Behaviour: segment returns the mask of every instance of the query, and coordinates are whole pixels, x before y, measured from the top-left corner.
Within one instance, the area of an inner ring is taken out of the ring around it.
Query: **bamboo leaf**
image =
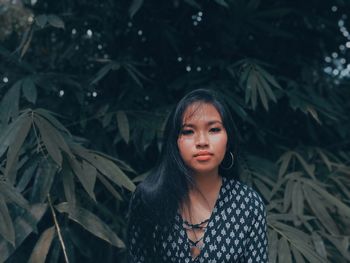
[[[55,225],[51,227],[46,229],[42,234],[40,238],[37,242],[34,248],[28,261],[28,263],[45,263],[50,247],[55,235]]]
[[[118,128],[120,132],[121,136],[123,139],[127,144],[129,143],[130,135],[130,131],[128,119],[124,111],[118,111],[116,117],[117,115],[117,122]]]
[[[91,85],[98,83],[101,79],[105,77],[114,66],[114,62],[112,62],[108,64],[101,68],[97,73],[94,79],[91,81]]]
[[[37,89],[33,80],[31,79],[33,78],[28,77],[22,81],[22,91],[23,95],[26,99],[28,101],[32,103],[33,104],[35,104],[37,99]]]
[[[311,209],[319,220],[320,220],[324,227],[334,235],[339,235],[339,231],[337,225],[332,218],[324,205],[323,199],[309,186],[306,184],[304,184],[303,187],[305,197],[308,202]]]
[[[327,156],[320,148],[316,148],[316,151],[320,156],[322,160],[327,167],[329,171],[332,171],[332,166],[331,162]]]
[[[304,206],[304,198],[302,188],[300,181],[296,181],[296,183],[294,184],[292,196],[292,208],[293,214],[298,215],[300,215],[299,216],[303,214]]]
[[[225,0],[214,0],[216,3],[226,8],[229,8],[229,6]]]
[[[269,188],[260,180],[256,179],[253,179],[253,181],[259,191],[259,193],[261,193],[266,200],[270,200],[271,192]]]
[[[278,250],[278,260],[279,262],[288,263],[292,263],[292,258],[290,248],[287,241],[283,236],[279,241]]]
[[[286,185],[285,191],[284,193],[283,210],[284,213],[287,212],[288,209],[292,201],[292,193],[294,188],[295,182],[294,180],[289,180]]]
[[[278,222],[276,222],[273,226],[279,230],[277,231],[281,231],[291,244],[293,246],[301,253],[303,254],[303,255],[309,262],[314,263],[326,262],[326,260],[318,255],[311,246],[311,241],[310,236],[301,231],[297,229],[282,223]]]
[[[292,253],[294,257],[295,262],[294,260],[294,262],[301,263],[305,263],[305,261],[303,257],[297,249],[293,246],[291,247],[292,249]]]
[[[94,188],[96,180],[96,168],[91,165],[85,161],[80,162],[75,159],[69,159],[69,162],[75,174],[78,178],[84,188],[91,198],[96,202],[96,198],[94,192]]]
[[[326,238],[336,247],[343,257],[349,261],[350,260],[349,243],[349,236],[333,236],[325,233],[321,233],[323,237],[324,236]]]
[[[67,202],[73,206],[76,204],[75,189],[74,175],[73,174],[69,168],[64,165],[64,166],[61,173],[62,177],[63,186],[64,192]]]
[[[288,151],[281,156],[277,162],[278,163],[282,162],[281,163],[281,164],[278,175],[280,177],[286,173],[288,167],[292,157],[292,153],[289,151]]]
[[[323,240],[320,235],[319,235],[315,232],[313,232],[312,235],[312,239],[316,250],[319,255],[324,258],[327,258],[327,253],[325,245]]]
[[[258,66],[259,71],[262,73],[264,78],[270,83],[277,88],[282,89],[282,88],[278,83],[273,76],[264,69],[262,67]]]
[[[0,123],[4,124],[8,124],[11,119],[13,120],[18,115],[19,109],[20,89],[21,85],[21,81],[17,81],[7,92],[4,96],[0,102]]]
[[[64,23],[62,19],[56,15],[52,14],[51,14],[47,16],[47,20],[50,25],[57,28],[61,28],[64,29],[65,27]]]
[[[105,176],[109,179],[116,184],[120,186],[124,186],[126,188],[131,191],[134,191],[135,187],[134,183],[133,183],[115,163],[108,159],[98,154],[92,153],[88,151],[81,149],[74,148],[75,152],[76,151],[79,156],[87,161],[103,174]]]
[[[89,211],[80,207],[74,206],[76,207],[70,207],[68,203],[60,203],[59,205],[55,206],[58,211],[62,213],[68,213],[68,217],[79,224],[92,234],[102,239],[119,248],[125,247],[123,242],[103,221]]]
[[[16,235],[16,247],[19,247],[28,236],[28,235],[34,231],[33,226],[31,222],[32,219],[29,220],[25,213],[25,215],[17,216],[14,222],[14,227]],[[17,249],[4,240],[0,240],[0,262],[5,262]],[[29,212],[34,219],[38,222],[43,216],[47,208],[47,204],[37,204],[30,207]]]
[[[25,209],[27,209],[29,208],[27,200],[20,194],[18,190],[9,183],[5,181],[0,180],[0,192],[7,202],[11,202]]]
[[[30,163],[30,166],[25,169],[16,186],[16,188],[19,192],[23,192],[28,185],[31,180],[35,174],[35,170],[36,170],[38,166],[38,162],[36,161],[34,161]]]
[[[294,153],[294,154],[301,164],[305,170],[310,176],[311,177],[315,179],[315,165],[311,165],[307,163],[301,155],[295,152]]]
[[[109,182],[108,180],[104,178],[104,176],[98,173],[97,172],[97,176],[101,182],[114,197],[118,200],[123,201],[123,198],[122,197],[114,188]]]
[[[10,216],[6,203],[2,195],[0,193],[0,235],[6,240],[14,246],[15,246],[15,233],[11,217]]]
[[[264,87],[265,90],[267,95],[272,101],[277,102],[277,100],[269,84],[265,79],[265,74],[264,76],[263,72],[260,72],[257,77],[259,82],[260,83],[262,87]]]
[[[324,189],[312,181],[308,180],[305,180],[305,181],[309,186],[323,197],[328,203],[333,205],[337,207],[339,211],[340,212],[346,216],[350,218],[350,207],[329,193]]]
[[[256,86],[259,94],[260,99],[263,105],[267,112],[269,109],[268,105],[268,101],[265,91],[265,87],[261,85],[258,85]],[[257,78],[258,80],[258,75]]]
[[[37,25],[42,28],[46,25],[48,20],[47,16],[43,14],[44,15],[40,15],[36,16],[35,20]]]
[[[71,136],[70,132],[62,124],[62,123],[57,120],[54,116],[55,115],[60,116],[55,113],[41,108],[37,108],[34,112],[38,114],[45,119],[59,130],[64,132],[70,136]]]
[[[13,184],[16,180],[16,162],[18,158],[20,150],[26,138],[31,127],[32,122],[30,117],[26,117],[21,124],[21,126],[17,133],[16,132],[15,137],[16,139],[9,146],[9,148],[7,154],[6,167],[5,171],[5,175]]]
[[[43,159],[38,168],[31,193],[31,202],[34,203],[38,202],[41,203],[45,201],[47,197],[48,193],[50,193],[51,188],[54,180],[57,169],[56,165]]]
[[[269,243],[269,263],[275,263],[277,258],[278,246],[278,237],[276,232],[270,229],[268,237]]]
[[[39,129],[43,141],[48,152],[52,158],[61,168],[62,164],[62,158],[61,149],[71,157],[73,157],[73,155],[63,137],[58,130],[53,127],[47,120],[37,114],[35,114],[34,121],[37,126]]]
[[[129,9],[129,15],[131,19],[133,18],[135,14],[139,11],[142,6],[144,1],[142,0],[133,0],[133,1]]]
[[[200,10],[202,9],[199,3],[195,0],[184,0],[184,2],[185,2],[191,6],[199,10]]]

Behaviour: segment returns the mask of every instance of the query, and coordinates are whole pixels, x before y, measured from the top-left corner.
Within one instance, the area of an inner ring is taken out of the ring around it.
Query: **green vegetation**
[[[95,1],[0,0],[0,262],[65,262],[124,262],[124,250],[126,214],[131,192],[153,166],[158,156],[164,122],[171,107],[187,92],[198,87],[214,89],[224,95],[237,123],[241,145],[241,179],[259,191],[267,204],[270,262],[349,262],[350,210],[350,106],[349,71],[346,60],[350,46],[346,13],[350,6],[344,1],[271,1],[247,0]]]

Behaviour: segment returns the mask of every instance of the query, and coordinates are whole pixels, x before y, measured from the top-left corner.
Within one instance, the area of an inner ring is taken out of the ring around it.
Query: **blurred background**
[[[349,238],[350,234],[350,65],[349,2],[344,0],[323,1],[251,0],[183,0],[153,1],[73,0],[67,1],[31,0],[0,0],[0,262],[125,262],[125,232],[128,201],[133,190],[156,163],[161,145],[164,122],[170,110],[185,93],[197,88],[214,89],[223,95],[232,112],[239,131],[240,147],[240,178],[260,193],[268,208],[269,262],[350,262]]]

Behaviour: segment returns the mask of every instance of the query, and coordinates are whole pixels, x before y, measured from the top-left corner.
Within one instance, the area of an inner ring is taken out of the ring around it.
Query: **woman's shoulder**
[[[225,178],[226,181],[227,179],[226,186],[226,190],[228,193],[230,198],[233,198],[241,202],[248,203],[252,206],[255,207],[259,207],[259,208],[264,210],[264,206],[265,206],[264,202],[259,194],[254,189],[243,182],[238,180],[234,178]]]

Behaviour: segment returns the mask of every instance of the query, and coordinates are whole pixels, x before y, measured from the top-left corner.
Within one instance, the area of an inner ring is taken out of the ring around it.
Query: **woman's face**
[[[212,104],[206,103],[192,103],[186,110],[184,114],[182,126],[177,142],[180,154],[185,164],[197,174],[210,173],[218,173],[218,167],[222,161],[225,155],[227,143],[227,134],[222,122],[221,116],[217,110]]]

